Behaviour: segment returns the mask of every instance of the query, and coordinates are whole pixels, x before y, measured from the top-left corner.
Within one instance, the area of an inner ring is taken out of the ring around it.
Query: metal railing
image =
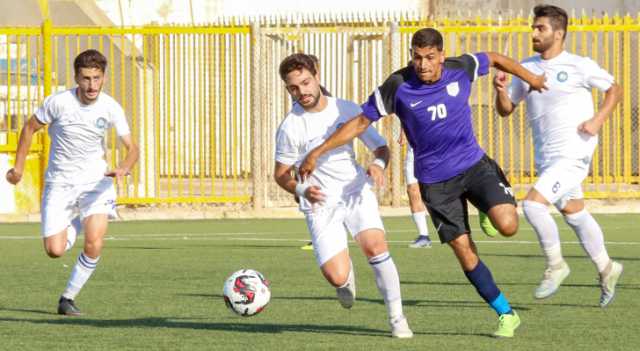
[[[261,19],[251,24],[241,21],[197,27],[54,27],[47,19],[40,28],[0,28],[0,153],[15,153],[18,134],[25,121],[48,94],[75,86],[72,65],[74,56],[89,47],[102,51],[109,61],[104,92],[114,97],[125,109],[135,138],[141,147],[141,159],[130,178],[118,185],[119,202],[127,204],[194,203],[252,203],[258,208],[292,203],[292,197],[277,188],[271,177],[275,130],[292,104],[276,71],[280,61],[290,53],[301,51],[314,54],[320,58],[322,82],[333,95],[360,103],[392,72],[409,62],[409,38],[416,29],[433,25],[445,34],[446,52],[450,55],[480,51],[497,51],[520,60],[531,55],[528,18],[474,18],[444,19],[438,22],[394,16],[386,20],[349,17],[314,19]],[[585,183],[586,196],[592,198],[639,198],[640,148],[638,67],[630,63],[640,61],[640,19],[628,17],[583,17],[571,19],[566,47],[569,52],[591,57],[612,74],[624,89],[624,99],[602,130],[590,174]],[[535,180],[531,134],[521,107],[508,119],[499,118],[493,108],[494,93],[491,84],[492,73],[477,82],[471,98],[475,131],[482,147],[502,165],[520,197]],[[392,163],[388,170],[389,186],[379,192],[383,204],[399,205],[405,198],[401,163],[405,151],[394,142],[400,133],[396,118],[385,118],[376,125],[392,146]],[[108,159],[112,166],[124,156],[113,132],[108,138]],[[47,144],[44,134],[40,134],[31,150],[46,160]],[[356,147],[359,160],[368,162],[368,153],[359,142]],[[593,91],[597,106],[602,96]]]

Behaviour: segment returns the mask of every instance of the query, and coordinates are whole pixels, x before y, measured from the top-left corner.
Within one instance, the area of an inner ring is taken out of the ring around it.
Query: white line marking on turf
[[[277,234],[275,233],[205,233],[141,234],[106,235],[104,239],[111,241],[182,241],[186,240],[203,241],[252,241],[275,242],[309,242],[308,233],[296,232],[289,232],[286,234],[299,234],[302,239],[288,238],[245,237],[246,235],[257,234]],[[538,241],[526,240],[475,240],[476,243],[485,244],[535,245],[538,245]],[[11,236],[0,236],[0,240],[40,240],[40,236],[20,236],[15,235]],[[626,241],[606,241],[605,245],[614,245],[631,246],[640,245],[640,242]],[[388,243],[395,244],[404,244],[414,242],[411,240],[387,240]],[[563,241],[562,244],[579,245],[579,241]],[[238,235],[243,237],[232,237]]]

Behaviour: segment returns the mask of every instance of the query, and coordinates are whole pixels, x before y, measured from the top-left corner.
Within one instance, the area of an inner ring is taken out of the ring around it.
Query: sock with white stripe
[[[603,272],[609,263],[610,259],[605,246],[602,229],[589,212],[583,209],[582,211],[564,216],[566,222],[575,232],[579,238],[582,246],[585,251],[590,257],[599,272]]]
[[[77,295],[88,280],[94,271],[100,258],[101,257],[92,258],[88,256],[83,252],[81,252],[73,269],[65,290],[62,295],[64,297],[68,299],[74,300]]]
[[[417,229],[420,236],[428,236],[429,234],[426,217],[427,215],[427,211],[421,211],[423,212],[418,212],[412,213],[412,218],[415,224]]]
[[[374,271],[377,287],[383,297],[390,319],[393,320],[403,315],[402,303],[400,285],[400,280],[396,266],[388,251],[369,258],[369,263]]]
[[[548,206],[534,201],[525,200],[523,203],[523,211],[526,219],[530,223],[538,237],[540,245],[547,260],[547,267],[555,267],[563,262],[560,242],[559,231],[557,225],[549,211]]]
[[[65,248],[65,251],[69,251],[73,246],[74,245],[78,235],[82,232],[82,222],[80,218],[80,216],[76,216],[71,222],[67,229],[67,240]]]

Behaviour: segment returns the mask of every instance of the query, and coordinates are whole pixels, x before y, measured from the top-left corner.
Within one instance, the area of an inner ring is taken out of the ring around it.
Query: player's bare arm
[[[276,161],[275,164],[274,175],[274,179],[281,188],[296,196],[303,196],[312,203],[322,202],[325,198],[325,195],[319,187],[314,185],[305,186],[304,184],[298,182],[292,175],[294,169],[294,165],[287,165]]]
[[[105,173],[105,176],[113,177],[119,180],[123,177],[129,174],[131,170],[137,161],[139,157],[139,149],[137,145],[133,142],[130,134],[121,137],[120,139],[123,144],[127,150],[127,154],[125,158],[118,166],[118,167]]]
[[[364,132],[372,122],[363,114],[359,114],[341,127],[323,143],[321,145],[309,152],[299,169],[299,173],[302,179],[306,179],[313,171],[315,169],[317,158],[325,152],[347,143]]]
[[[387,145],[378,148],[373,152],[375,157],[374,161],[368,166],[367,173],[373,180],[375,185],[379,187],[384,187],[385,183],[384,170],[385,169],[390,157],[390,151]]]
[[[7,172],[6,177],[7,181],[12,184],[15,185],[20,182],[24,169],[25,160],[31,145],[33,134],[44,127],[44,124],[40,123],[35,116],[32,116],[23,127],[19,139],[19,141],[16,153],[16,159],[14,167]]]
[[[495,106],[497,111],[500,116],[505,117],[509,116],[514,110],[515,106],[511,100],[508,94],[507,89],[507,74],[501,71],[497,71],[493,81],[493,85],[496,91],[496,95]]]
[[[598,134],[600,129],[606,120],[611,114],[619,102],[621,101],[623,92],[622,88],[614,82],[609,89],[605,92],[604,99],[595,115],[590,119],[580,124],[578,127],[579,132],[585,133],[593,136]]]
[[[546,79],[544,75],[536,75],[532,73],[516,61],[506,56],[493,52],[487,52],[490,64],[490,66],[495,67],[504,72],[512,74],[519,77],[524,81],[528,83],[531,89],[537,91],[542,91],[548,89],[545,83]]]

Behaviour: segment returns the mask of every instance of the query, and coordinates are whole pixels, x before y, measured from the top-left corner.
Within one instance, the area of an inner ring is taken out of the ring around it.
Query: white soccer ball
[[[251,269],[243,269],[233,273],[224,283],[223,295],[226,306],[236,313],[242,316],[252,316],[261,312],[269,302],[271,297],[270,286],[270,282],[264,278],[263,274]]]

